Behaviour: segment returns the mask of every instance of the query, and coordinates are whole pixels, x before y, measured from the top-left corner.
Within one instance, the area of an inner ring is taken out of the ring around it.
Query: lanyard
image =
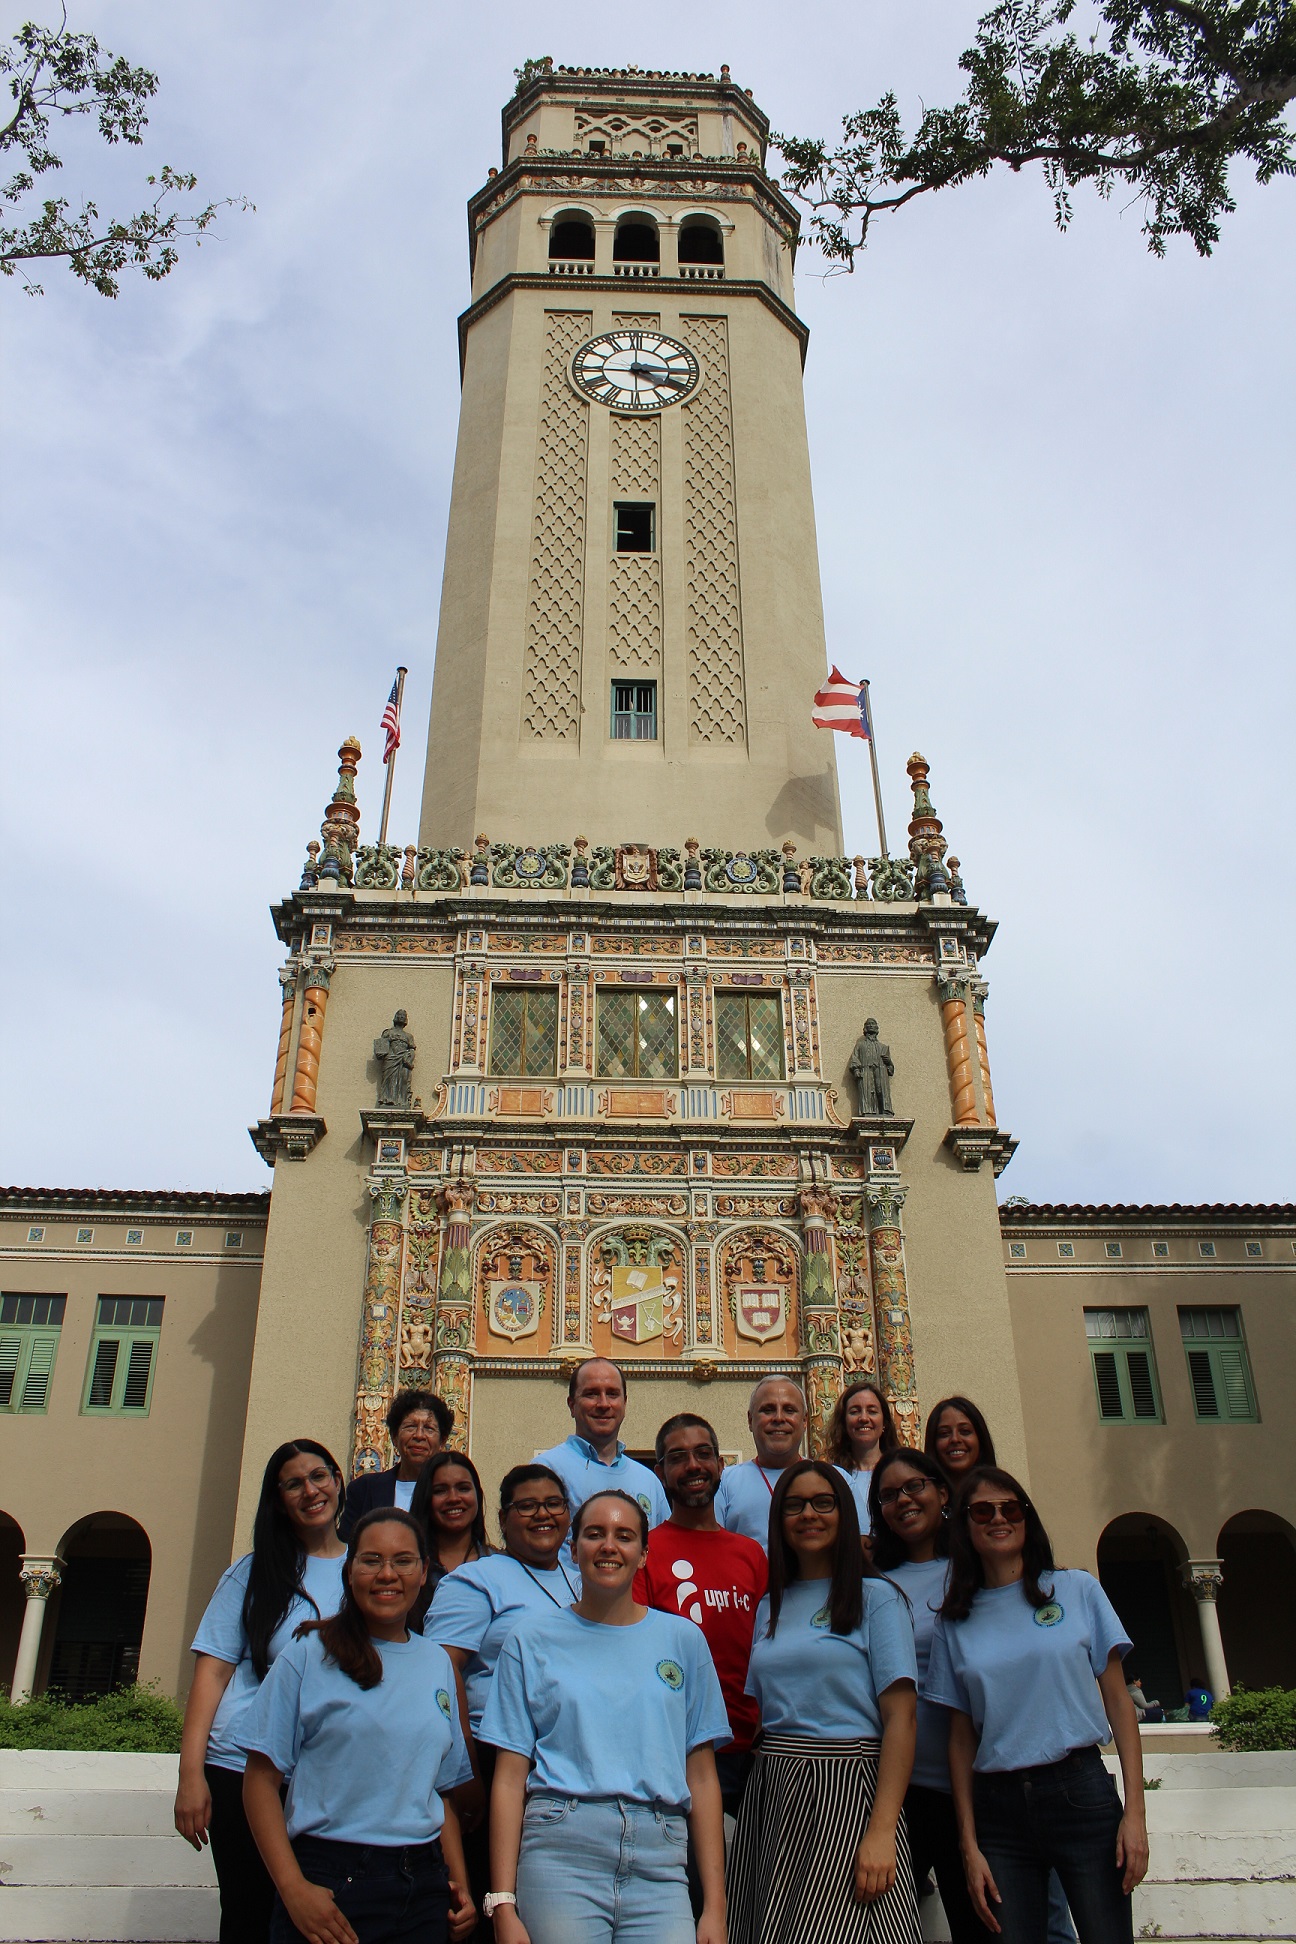
[[[562,1603],[543,1582],[538,1579],[533,1571],[519,1558],[516,1562],[533,1582],[561,1611]],[[574,1602],[576,1596],[565,1568],[560,1560],[556,1562]]]

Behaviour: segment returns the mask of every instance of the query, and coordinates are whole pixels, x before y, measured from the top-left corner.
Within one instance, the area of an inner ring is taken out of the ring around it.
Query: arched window
[[[657,227],[649,217],[631,214],[620,222],[615,237],[613,255],[615,263],[657,265],[661,257]]]
[[[553,223],[550,234],[549,253],[550,260],[593,261],[595,253],[595,239],[592,223],[580,216],[563,216]]]
[[[723,240],[719,228],[711,219],[700,217],[686,220],[678,234],[678,260],[681,265],[723,266],[724,260]]]

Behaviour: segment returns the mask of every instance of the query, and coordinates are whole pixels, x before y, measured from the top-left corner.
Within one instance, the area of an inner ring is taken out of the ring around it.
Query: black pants
[[[1058,1762],[1017,1771],[977,1773],[974,1777],[974,1809],[978,1844],[994,1876],[1002,1901],[996,1908],[1004,1944],[1044,1944],[1049,1929],[1049,1872],[1057,1871],[1081,1944],[1132,1944],[1132,1901],[1122,1890],[1122,1873],[1115,1861],[1116,1838],[1123,1812],[1118,1792],[1096,1748],[1084,1748]]]
[[[716,1769],[721,1792],[723,1813],[736,1819],[740,1808],[743,1794],[754,1763],[754,1754],[749,1750],[726,1749],[716,1752]],[[692,1832],[690,1824],[687,1854],[687,1877],[691,1908],[695,1921],[700,1920],[703,1904],[701,1880],[697,1868]]]
[[[904,1805],[915,1882],[920,1888],[929,1870],[934,1870],[953,1944],[990,1944],[991,1935],[978,1919],[967,1889],[952,1798],[948,1792],[912,1784],[906,1793]]]
[[[337,1842],[308,1836],[294,1839],[293,1850],[305,1879],[330,1890],[337,1906],[355,1930],[361,1944],[446,1944],[449,1901],[449,1881],[439,1841],[402,1847]],[[293,1926],[281,1901],[276,1901],[271,1930],[271,1944],[300,1944],[303,1935]]]
[[[243,1774],[208,1763],[204,1771],[212,1802],[210,1844],[220,1892],[220,1944],[267,1944],[276,1893],[246,1821],[242,1798]]]

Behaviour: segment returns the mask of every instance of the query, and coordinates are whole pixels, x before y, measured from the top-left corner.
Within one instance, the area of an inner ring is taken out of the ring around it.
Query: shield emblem
[[[736,1295],[736,1325],[739,1335],[763,1342],[782,1334],[785,1326],[784,1291],[782,1285],[753,1284],[739,1286]]]
[[[663,1303],[666,1291],[659,1266],[631,1267],[616,1265],[612,1270],[611,1333],[617,1340],[636,1344],[662,1337],[664,1330]]]
[[[538,1283],[493,1281],[488,1284],[488,1302],[487,1309],[489,1329],[494,1334],[515,1340],[533,1334],[538,1330],[540,1308],[540,1292]]]

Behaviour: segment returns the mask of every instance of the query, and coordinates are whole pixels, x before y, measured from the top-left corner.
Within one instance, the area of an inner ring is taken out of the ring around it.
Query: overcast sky
[[[781,129],[819,133],[894,86],[907,113],[952,97],[978,8],[916,0],[688,5],[470,8],[331,0],[70,0],[71,22],[162,77],[146,148],[101,161],[89,130],[63,131],[66,187],[122,204],[163,161],[198,171],[202,191],[254,199],[161,286],[129,284],[112,304],[52,267],[39,300],[4,282],[4,818],[8,884],[0,1176],[23,1185],[241,1189],[269,1185],[245,1128],[267,1109],[279,1008],[270,902],[294,886],[349,731],[365,744],[359,795],[372,835],[381,793],[378,721],[397,661],[410,669],[391,835],[414,840],[458,399],[455,318],[468,299],[465,202],[499,158],[499,111],[523,57],[717,71],[724,60]],[[797,303],[811,330],[806,386],[830,655],[871,679],[893,849],[907,819],[906,756],[919,747],[971,898],[1000,922],[986,968],[996,1102],[1022,1146],[999,1189],[1051,1201],[1290,1200],[1293,1151],[1293,465],[1296,184],[1259,189],[1238,172],[1238,210],[1209,262],[1182,243],[1160,265],[1146,253],[1136,213],[1079,191],[1072,232],[1060,237],[1037,175],[954,190],[881,223],[857,275],[832,277],[803,249]],[[839,741],[849,850],[876,848],[862,746]],[[29,9],[1,6],[6,34]]]

